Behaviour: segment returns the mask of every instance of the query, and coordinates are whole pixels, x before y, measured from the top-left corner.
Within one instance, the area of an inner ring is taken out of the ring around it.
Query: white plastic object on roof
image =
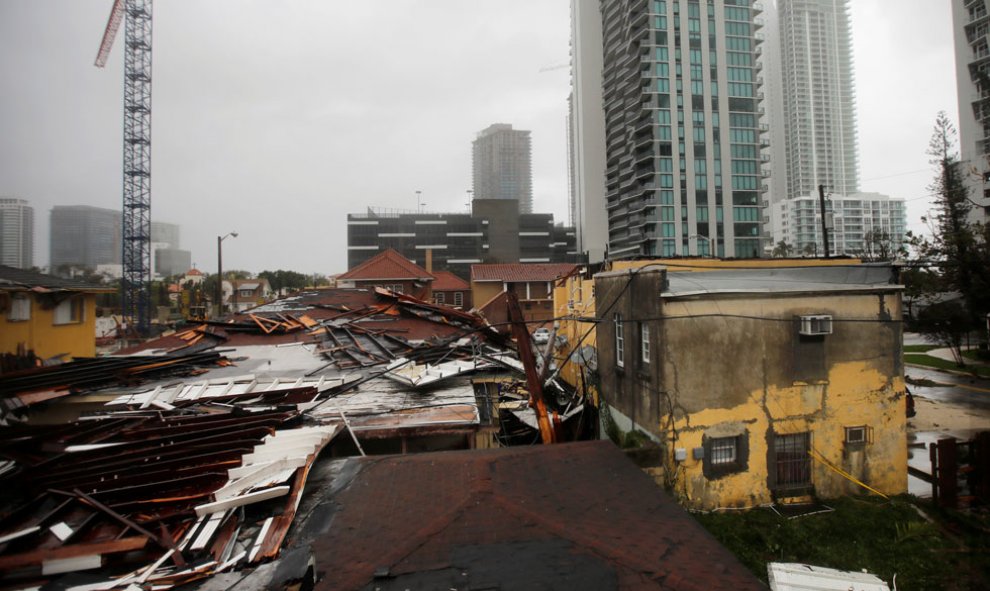
[[[881,579],[875,575],[865,572],[846,571],[798,563],[768,563],[768,570],[770,589],[774,591],[890,591],[889,586]]]

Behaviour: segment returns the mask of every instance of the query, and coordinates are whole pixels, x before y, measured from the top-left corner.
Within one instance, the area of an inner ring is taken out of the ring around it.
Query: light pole
[[[222,241],[229,237],[238,237],[238,232],[231,232],[225,235],[217,237],[218,274],[218,278],[216,290],[216,317],[220,317],[223,312],[223,305],[222,298],[223,294],[222,283]]]
[[[422,191],[418,190],[415,191],[415,192],[417,200],[417,213],[421,213],[422,209],[422,206],[426,204],[421,202],[421,195]]]

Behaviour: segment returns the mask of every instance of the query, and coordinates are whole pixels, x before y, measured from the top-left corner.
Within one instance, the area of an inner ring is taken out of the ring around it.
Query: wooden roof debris
[[[352,444],[345,436],[334,442],[346,423],[357,444],[397,438],[429,436],[465,442],[481,432],[492,433],[506,420],[515,429],[530,429],[508,412],[498,413],[499,400],[528,398],[518,376],[522,367],[507,338],[495,332],[482,317],[384,290],[345,289],[305,292],[217,322],[197,323],[119,355],[0,375],[0,418],[8,420],[0,432],[0,586],[42,584],[64,574],[99,573],[77,589],[164,589],[259,564],[278,556],[292,526],[310,470],[322,449]],[[58,404],[75,407],[73,422],[41,426],[25,421]],[[473,372],[494,370],[503,382],[475,383]]]

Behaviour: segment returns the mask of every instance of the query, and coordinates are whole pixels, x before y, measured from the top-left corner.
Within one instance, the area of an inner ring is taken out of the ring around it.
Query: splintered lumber
[[[41,565],[45,561],[58,560],[93,555],[102,555],[128,552],[143,549],[149,540],[143,536],[132,536],[108,541],[72,544],[56,548],[37,549],[20,553],[0,556],[0,571],[7,571],[16,568]]]

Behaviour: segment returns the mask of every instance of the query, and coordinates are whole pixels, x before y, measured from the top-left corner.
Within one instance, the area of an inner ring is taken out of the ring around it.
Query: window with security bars
[[[454,295],[454,305],[457,306],[462,306],[463,304],[463,293],[461,292],[455,292]]]
[[[714,466],[719,466],[736,463],[737,459],[737,437],[728,437],[726,438],[717,438],[712,441],[710,461]]]
[[[733,474],[747,471],[749,454],[748,433],[744,431],[737,435],[713,437],[703,437],[702,448],[695,451],[697,458],[703,457],[702,469],[705,477],[709,479],[716,479]]]
[[[773,448],[774,452],[775,474],[774,489],[779,490],[805,488],[811,485],[810,432],[791,434],[775,434]]]

